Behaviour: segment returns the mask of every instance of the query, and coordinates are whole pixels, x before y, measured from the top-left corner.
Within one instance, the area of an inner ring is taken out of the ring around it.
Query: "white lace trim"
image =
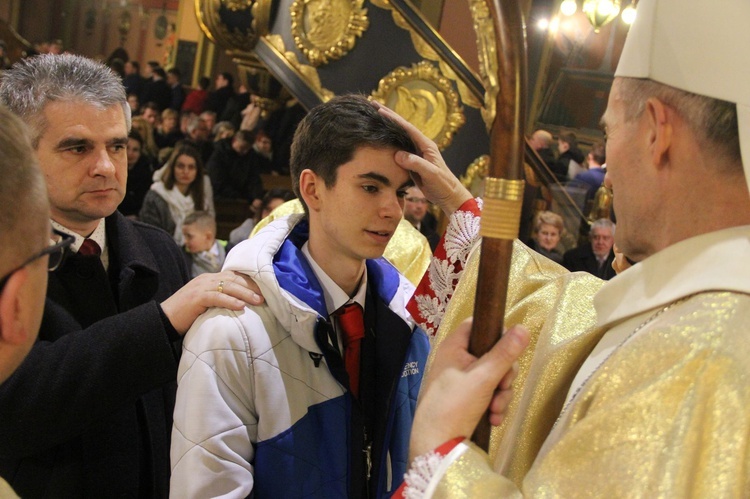
[[[428,270],[429,285],[435,296],[425,294],[414,296],[420,314],[427,323],[423,325],[430,338],[434,337],[454,289],[462,274],[469,255],[479,237],[479,231],[480,217],[469,211],[457,210],[451,217],[445,234],[444,243],[447,260],[433,259]],[[481,198],[475,198],[481,213],[483,202]]]
[[[434,451],[430,451],[429,453],[416,457],[409,470],[404,477],[404,481],[406,485],[403,492],[404,499],[422,499],[425,495],[431,480],[439,468],[441,461],[446,458]]]
[[[454,447],[445,455],[441,455],[433,450],[414,459],[408,471],[404,476],[404,480],[405,486],[403,492],[404,499],[420,499],[432,497],[440,478],[446,473],[449,466],[470,448],[464,441],[459,443]]]

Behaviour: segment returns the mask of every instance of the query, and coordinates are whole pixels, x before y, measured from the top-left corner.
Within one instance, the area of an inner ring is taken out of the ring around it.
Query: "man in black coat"
[[[263,196],[263,187],[261,177],[261,167],[252,150],[254,139],[254,134],[246,130],[240,130],[230,139],[224,139],[218,142],[215,149],[208,162],[207,167],[216,200],[245,200],[252,204],[260,205],[260,201]]]
[[[168,497],[170,432],[181,338],[198,315],[213,305],[241,309],[244,301],[258,301],[234,273],[207,274],[187,283],[188,273],[181,254],[169,235],[158,229],[125,219],[116,209],[124,195],[127,172],[126,148],[130,117],[125,92],[117,76],[101,64],[70,54],[30,58],[4,73],[0,88],[0,99],[30,126],[37,156],[47,182],[53,228],[75,238],[70,259],[51,276],[39,338],[23,364],[0,389],[0,473],[22,497]]]
[[[215,80],[215,90],[209,93],[206,103],[205,109],[216,112],[218,117],[222,117],[225,109],[229,101],[235,94],[233,86],[234,79],[231,73],[223,72],[218,74]]]
[[[144,86],[143,95],[141,101],[142,103],[155,102],[158,106],[161,111],[162,110],[169,108],[172,102],[172,90],[166,79],[166,73],[163,68],[158,67],[152,70],[152,75],[151,80],[147,80]]]
[[[166,79],[171,91],[171,98],[169,107],[179,113],[186,98],[186,94],[181,82],[181,72],[176,68],[171,68],[166,75]]]
[[[613,246],[614,240],[615,224],[607,219],[599,219],[592,224],[590,232],[590,244],[586,244],[570,250],[563,255],[563,266],[572,271],[586,271],[606,281],[617,275],[612,267],[614,256]]]

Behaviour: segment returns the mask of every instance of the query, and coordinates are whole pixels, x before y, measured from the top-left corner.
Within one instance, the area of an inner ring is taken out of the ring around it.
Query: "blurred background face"
[[[407,190],[407,194],[404,200],[404,217],[413,224],[421,223],[426,214],[428,206],[428,201],[421,190],[417,186],[412,186]]]
[[[185,193],[192,183],[196,180],[197,174],[197,167],[196,160],[191,156],[190,156],[184,154],[177,157],[175,161],[174,170],[175,187],[177,187],[181,192]]]
[[[270,154],[272,147],[271,139],[267,136],[259,135],[255,141],[255,146],[258,151],[265,154]]]
[[[281,198],[272,198],[263,208],[261,214],[261,219],[267,217],[274,210],[286,202]]]
[[[556,247],[560,240],[560,231],[556,226],[548,224],[542,223],[537,234],[537,239],[540,246],[547,251],[552,251]]]
[[[131,168],[136,164],[139,159],[141,155],[141,151],[142,147],[141,143],[137,140],[132,138],[128,138],[127,151],[127,163],[129,168]]]
[[[560,153],[564,153],[570,149],[570,147],[568,143],[558,139],[558,150]]]
[[[591,231],[591,235],[590,237],[593,251],[596,256],[602,258],[608,256],[614,244],[614,238],[610,230],[606,228],[601,228],[597,227]]]
[[[213,128],[216,124],[216,117],[214,114],[210,113],[204,113],[200,115],[200,119],[205,125],[209,131],[214,129]]]
[[[210,230],[201,227],[197,224],[192,224],[183,226],[182,231],[184,239],[184,243],[187,250],[191,253],[198,253],[209,250],[213,244],[214,238]]]
[[[196,127],[189,134],[191,139],[196,142],[204,142],[208,140],[209,136],[209,129],[203,121],[200,121]]]
[[[241,156],[245,156],[252,148],[251,144],[246,141],[238,136],[235,136],[232,140],[232,148],[237,154]]]
[[[143,118],[147,120],[152,126],[155,126],[158,122],[159,118],[159,114],[156,110],[149,108],[148,108],[144,110],[142,114]]]
[[[139,109],[139,100],[137,95],[133,94],[129,95],[128,94],[127,100],[132,112],[132,113],[136,113]]]
[[[177,129],[177,118],[173,116],[166,116],[162,121],[162,130],[166,133],[172,132]]]

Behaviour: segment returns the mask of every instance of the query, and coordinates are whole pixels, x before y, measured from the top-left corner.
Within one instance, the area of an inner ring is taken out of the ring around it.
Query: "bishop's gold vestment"
[[[514,385],[514,397],[503,425],[493,432],[490,457],[472,445],[466,452],[446,456],[452,461],[443,474],[433,477],[434,497],[684,497],[750,497],[750,340],[750,265],[750,227],[739,227],[696,237],[665,249],[606,284],[582,273],[569,273],[519,243],[515,243],[506,324],[524,323],[532,333],[531,345],[521,359],[519,377]],[[478,257],[470,258],[438,332],[437,342],[472,312]]]

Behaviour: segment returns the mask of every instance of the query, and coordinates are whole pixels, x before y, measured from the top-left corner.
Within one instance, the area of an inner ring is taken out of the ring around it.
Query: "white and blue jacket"
[[[248,496],[282,498],[307,497],[334,498],[360,496],[365,482],[361,461],[362,412],[356,400],[349,394],[343,363],[332,342],[323,292],[300,249],[307,238],[307,222],[298,214],[273,222],[251,239],[235,247],[228,255],[224,268],[247,274],[258,283],[267,303],[238,312],[213,308],[201,316],[186,335],[178,375],[178,388],[171,447],[171,498],[244,497]],[[365,316],[366,323],[374,325],[375,341],[368,360],[374,367],[374,377],[361,380],[363,391],[369,386],[374,417],[370,422],[373,463],[370,496],[387,497],[400,485],[408,465],[408,446],[411,424],[429,347],[428,337],[414,323],[405,308],[414,288],[385,259],[367,260],[369,296]]]

